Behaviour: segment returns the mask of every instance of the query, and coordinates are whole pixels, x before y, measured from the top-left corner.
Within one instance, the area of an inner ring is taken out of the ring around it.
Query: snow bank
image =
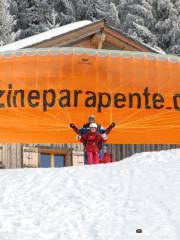
[[[137,154],[123,161],[106,165],[62,168],[63,169],[34,169],[0,170],[0,240],[77,240],[140,240],[180,240],[180,150],[171,150],[169,151]],[[136,228],[141,228],[144,233],[136,233]]]

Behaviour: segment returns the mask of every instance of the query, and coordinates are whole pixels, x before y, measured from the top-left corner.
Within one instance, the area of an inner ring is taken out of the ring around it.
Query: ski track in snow
[[[137,154],[121,162],[103,165],[64,168],[60,169],[34,169],[0,170],[0,240],[80,240],[143,240],[180,240],[180,164],[180,150],[172,150],[158,152]],[[144,231],[140,235],[135,231],[139,228]]]

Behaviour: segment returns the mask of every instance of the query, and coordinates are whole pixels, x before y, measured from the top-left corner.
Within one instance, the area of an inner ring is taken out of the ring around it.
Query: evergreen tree
[[[171,38],[171,43],[169,49],[168,47],[168,51],[169,53],[180,54],[180,0],[176,0],[172,1],[174,2],[174,7],[175,11],[177,11],[176,13],[177,15],[174,22],[173,23],[173,30]]]
[[[118,15],[118,11],[114,3],[111,2],[109,6],[109,11],[107,17],[106,15],[106,20],[108,24],[113,25],[111,26],[119,27],[120,23],[119,17]]]
[[[18,39],[22,39],[48,30],[52,28],[67,24],[76,20],[73,15],[74,15],[73,11],[73,7],[70,1],[66,0],[51,0],[53,1],[47,0],[12,0],[11,7],[11,13],[14,14],[16,13],[16,24],[15,29],[17,33],[18,31],[17,38]]]
[[[67,23],[75,22],[76,20],[76,16],[74,7],[71,1],[67,0],[54,0],[53,7],[55,9],[59,16],[59,21],[61,24],[62,25],[69,24]]]
[[[96,0],[95,2],[94,0],[95,13],[96,19],[105,19],[108,24],[117,27],[120,23],[118,13],[116,6],[112,1],[108,0]]]
[[[180,0],[173,0],[170,2],[172,2],[174,7],[177,11],[180,16]]]
[[[56,10],[54,9],[56,8],[52,8],[50,11],[49,16],[47,22],[47,28],[50,29],[58,27],[61,25],[61,22],[58,16],[58,14]]]
[[[72,3],[74,8],[75,13],[75,17],[77,21],[84,20],[89,20],[94,21],[98,18],[96,18],[96,13],[94,0],[71,0]]]
[[[13,21],[13,17],[10,15],[9,10],[8,2],[5,0],[0,0],[0,44],[1,46],[10,42],[14,40],[13,34],[12,33]]]
[[[159,1],[154,0],[153,5],[154,11],[154,15],[156,19],[155,29],[155,33],[157,37],[158,41],[158,45],[165,50],[170,53],[177,53],[180,48],[178,45],[179,45],[180,31],[179,20],[179,15],[178,10],[172,0],[157,0]]]
[[[119,16],[121,24],[123,30],[133,37],[148,44],[152,46],[156,46],[156,38],[154,34],[153,35],[152,27],[154,23],[152,12],[152,7],[150,3],[151,0],[147,1],[148,0],[122,0],[118,6],[117,8],[119,11]]]
[[[16,40],[22,39],[47,30],[76,21],[87,20],[95,21],[99,19],[105,19],[108,24],[122,30],[131,36],[154,47],[159,47],[170,53],[176,53],[180,54],[180,0],[0,0],[0,45],[5,44],[12,41],[15,35]]]

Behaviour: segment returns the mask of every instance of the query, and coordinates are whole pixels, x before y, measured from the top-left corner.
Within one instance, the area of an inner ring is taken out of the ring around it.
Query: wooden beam
[[[54,153],[52,153],[50,154],[51,162],[51,167],[54,168]]]
[[[149,49],[147,49],[143,46],[142,46],[129,38],[128,38],[125,36],[124,36],[121,34],[112,30],[112,29],[107,26],[105,26],[103,31],[109,36],[112,36],[110,37],[116,39],[116,43],[119,40],[122,44],[122,42],[127,46],[128,46],[133,49],[144,52],[148,50]]]
[[[98,43],[98,47],[96,48],[101,49],[102,49],[103,43],[104,43],[106,38],[106,34],[104,33],[102,33],[99,39]]]
[[[41,153],[46,153],[55,154],[66,155],[68,151],[69,150],[64,149],[60,149],[56,148],[58,149],[48,148],[38,148],[38,152]]]
[[[106,38],[106,37],[105,33],[101,32],[95,34],[94,35],[91,39],[91,44],[93,48],[98,49],[102,49],[103,44]]]
[[[121,40],[116,38],[110,34],[106,34],[106,40],[105,42],[109,43],[119,48],[119,49],[131,51],[137,51],[137,48],[136,48]]]
[[[101,35],[100,31],[99,33],[94,34],[91,39],[91,44],[92,48],[95,48],[96,49],[98,45],[99,36]]]
[[[67,33],[53,38],[48,40],[43,41],[43,42],[32,45],[29,45],[29,47],[42,48],[46,48],[54,46],[65,46],[71,43],[73,44],[74,43],[81,40],[81,39],[86,38],[93,35],[94,34],[101,31],[104,26],[104,21],[101,21],[93,23],[81,28]]]

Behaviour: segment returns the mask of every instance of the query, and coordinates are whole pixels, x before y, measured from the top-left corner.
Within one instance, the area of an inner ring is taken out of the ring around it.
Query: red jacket
[[[104,163],[110,163],[111,162],[111,158],[109,153],[107,151],[106,153],[105,151],[104,156],[101,162]]]
[[[87,132],[89,133],[84,134],[80,140],[82,142],[86,144],[86,151],[89,152],[99,152],[98,143],[102,143],[106,141],[102,138],[101,134],[94,132],[96,133]]]

